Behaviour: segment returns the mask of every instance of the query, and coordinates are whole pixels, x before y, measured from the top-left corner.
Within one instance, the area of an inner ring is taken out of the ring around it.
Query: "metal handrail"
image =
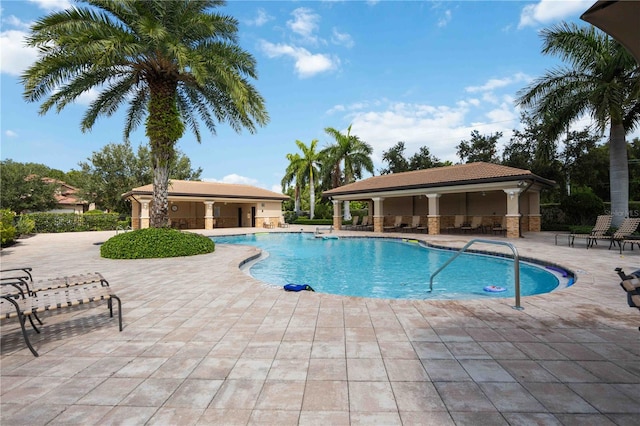
[[[477,242],[485,243],[489,244],[502,245],[510,247],[514,255],[514,273],[515,295],[515,304],[514,309],[521,310],[525,309],[520,304],[520,284],[519,261],[519,255],[516,247],[512,244],[507,242],[501,241],[482,239],[473,239],[464,246],[460,250],[435,272],[430,276],[430,287],[429,292],[433,292],[433,278],[437,275],[447,266],[461,254],[466,251],[468,247]]]

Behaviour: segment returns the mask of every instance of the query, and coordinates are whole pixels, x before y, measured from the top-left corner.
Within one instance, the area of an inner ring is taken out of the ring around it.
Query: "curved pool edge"
[[[520,262],[543,269],[557,278],[558,284],[555,288],[547,292],[520,296],[529,298],[553,293],[573,286],[578,280],[578,273],[557,263],[528,256],[519,256]],[[360,238],[375,239],[383,239],[408,243],[416,243],[428,248],[458,252],[461,248],[430,242],[415,235],[410,238],[398,236],[368,234],[364,235],[342,235],[332,234],[341,239],[356,239]],[[406,298],[372,297],[319,292],[318,294],[329,294],[334,296],[352,298],[359,298],[373,300],[423,300],[427,301],[458,300],[507,300],[514,296],[496,297],[469,297],[457,299]],[[278,285],[265,282],[251,275],[249,271],[249,263],[259,262],[264,255],[261,248],[246,244],[236,244],[259,249],[261,253],[250,256],[238,265],[238,269],[268,288],[283,289]],[[314,232],[302,229],[298,231],[278,231],[266,232],[262,231],[250,232],[238,232],[222,235],[207,235],[211,238],[218,238],[264,234],[308,234],[318,237]],[[510,259],[515,258],[512,254],[483,249],[471,249],[464,252],[475,254]],[[548,267],[562,270],[566,275]]]

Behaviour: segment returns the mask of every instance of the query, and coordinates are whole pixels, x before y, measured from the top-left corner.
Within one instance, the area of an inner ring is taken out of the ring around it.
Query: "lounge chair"
[[[637,307],[640,311],[640,271],[636,271],[630,275],[625,275],[621,268],[616,268],[615,270],[622,279],[620,283],[621,288],[626,292],[627,298],[627,302],[629,307]]]
[[[358,225],[356,229],[366,231],[374,229],[372,224],[370,224],[370,220],[369,216],[364,216],[360,225]]]
[[[106,282],[103,276],[97,272],[58,277],[44,280],[34,280],[32,273],[33,268],[29,267],[24,267],[20,268],[16,268],[0,270],[0,283],[4,286],[9,285],[15,288],[21,286],[21,294],[25,289],[28,295],[33,295],[41,291],[49,290],[87,284],[97,282]]]
[[[420,224],[420,216],[415,214],[412,218],[412,220],[411,224],[403,228],[403,232],[406,232],[417,231]]]
[[[350,230],[357,229],[357,228],[359,221],[360,216],[356,216],[352,217],[352,223],[349,225],[345,225],[343,228],[346,230]]]
[[[482,217],[480,216],[473,216],[472,220],[470,224],[464,224],[461,226],[461,230],[465,232],[469,231],[474,232],[472,231],[476,231],[482,227]]]
[[[385,231],[394,231],[400,228],[401,228],[402,218],[402,216],[396,216],[395,219],[393,226],[384,226],[383,229]]]
[[[2,292],[0,296],[0,319],[18,318],[25,342],[34,356],[39,356],[38,352],[34,349],[30,342],[25,326],[26,319],[28,318],[34,330],[39,334],[40,331],[33,321],[34,316],[42,324],[36,314],[43,312],[64,309],[99,301],[106,299],[111,318],[113,315],[113,298],[117,301],[118,307],[119,330],[122,331],[122,320],[121,301],[111,290],[107,281],[100,275],[101,279],[71,286],[63,285],[63,280],[51,280],[42,282],[52,282],[55,287],[47,289],[38,288],[37,292],[33,291],[33,286],[27,291],[9,292],[4,290],[12,288],[19,290],[22,286],[30,288],[25,277],[13,279],[3,276],[2,283]]]
[[[460,230],[462,227],[464,223],[465,216],[463,215],[455,215],[454,219],[454,223],[453,226],[450,226],[446,228],[449,233],[452,230]]]
[[[502,222],[500,223],[494,223],[492,230],[493,234],[501,233],[502,234],[506,234],[507,229],[506,226],[506,216],[502,216]]]
[[[603,235],[601,236],[590,236],[591,245],[596,244],[596,240],[601,239],[607,240],[610,242],[609,249],[611,249],[614,245],[618,244],[621,254],[623,249],[623,242],[626,238],[630,236],[637,230],[640,225],[640,218],[625,218],[618,229],[610,236]]]
[[[285,218],[280,218],[278,223],[278,227],[283,228],[288,228],[289,226],[289,224],[283,219]]]
[[[416,230],[419,232],[423,232],[428,233],[428,217],[427,220],[427,224],[423,225],[419,225]]]
[[[269,218],[265,218],[263,222],[263,227],[266,228],[274,228],[274,225],[271,223]]]
[[[581,239],[585,239],[587,244],[587,248],[595,244],[597,245],[597,239],[601,237],[605,237],[606,232],[610,229],[612,220],[612,215],[599,215],[594,226],[589,234],[570,234],[568,238],[569,240],[569,245],[573,246],[574,244],[575,238]]]

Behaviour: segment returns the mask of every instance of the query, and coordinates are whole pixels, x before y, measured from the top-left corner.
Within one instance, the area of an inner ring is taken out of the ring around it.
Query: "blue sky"
[[[278,191],[287,163],[285,154],[297,152],[296,139],[308,144],[318,138],[320,149],[333,142],[323,129],[330,126],[343,131],[351,124],[353,133],[373,146],[376,173],[382,167],[381,154],[399,141],[405,141],[407,157],[426,145],[437,158],[458,162],[455,147],[475,129],[484,134],[503,132],[501,143],[507,142],[514,128],[520,128],[520,113],[513,101],[518,90],[560,62],[554,57],[542,56],[539,30],[565,20],[587,25],[578,18],[595,1],[538,1],[296,1],[232,1],[218,10],[239,20],[240,45],[257,59],[259,78],[253,82],[265,99],[271,122],[253,135],[246,131],[237,134],[221,123],[215,136],[204,131],[201,145],[187,132],[176,146],[190,158],[194,168],[201,167],[203,180],[250,184]],[[40,163],[67,172],[109,143],[122,143],[125,111],[100,119],[89,134],[80,132],[80,120],[95,93],[90,93],[58,114],[53,111],[42,117],[38,113],[39,104],[24,102],[18,75],[36,59],[35,53],[21,44],[31,22],[50,12],[70,6],[68,0],[1,1],[0,63],[1,93],[1,158],[15,161]],[[143,128],[131,136],[131,145],[147,144]],[[586,118],[576,125],[579,129],[590,123]]]

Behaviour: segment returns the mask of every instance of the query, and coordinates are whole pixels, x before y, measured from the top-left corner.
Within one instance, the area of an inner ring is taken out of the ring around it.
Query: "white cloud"
[[[28,0],[32,3],[37,4],[39,8],[48,11],[58,11],[66,9],[72,6],[70,0]]]
[[[310,77],[323,72],[331,71],[338,68],[340,62],[338,58],[330,56],[326,54],[313,54],[306,49],[299,47],[283,44],[275,44],[262,40],[260,46],[262,50],[268,57],[273,58],[284,56],[292,57],[295,62],[295,70],[299,77],[304,78]]]
[[[503,78],[497,78],[488,80],[486,83],[480,86],[469,86],[465,88],[465,91],[471,93],[484,92],[491,91],[511,85],[515,83],[527,82],[531,81],[531,77],[523,73],[517,73],[512,76]]]
[[[13,15],[11,15],[6,18],[2,19],[3,24],[9,26],[22,30],[28,31],[30,28],[31,23],[22,21],[22,20]]]
[[[15,132],[11,130],[6,130],[4,135],[10,138],[14,138],[18,136],[19,135]]]
[[[539,3],[526,5],[522,10],[518,27],[520,29],[528,26],[532,27],[547,24],[567,18],[574,17],[578,17],[594,3],[594,0],[575,0],[571,1],[561,0],[540,0]]]
[[[11,75],[18,76],[37,60],[38,54],[36,48],[26,47],[24,44],[27,33],[23,31],[15,30],[8,30],[0,33],[0,72]]]
[[[286,22],[290,30],[302,37],[302,40],[307,43],[317,44],[319,40],[313,33],[319,29],[318,23],[320,20],[320,16],[312,11],[313,10],[303,7],[294,10],[291,14],[295,18]]]
[[[90,105],[94,100],[98,98],[99,94],[100,94],[98,90],[92,88],[88,91],[83,92],[75,101],[76,104],[86,105]]]
[[[405,144],[405,156],[409,157],[416,153],[422,145],[428,147],[431,154],[443,161],[459,162],[456,152],[456,147],[462,140],[469,140],[472,131],[477,130],[483,135],[495,134],[500,131],[503,135],[498,144],[499,151],[508,142],[514,129],[520,128],[520,111],[514,104],[515,84],[529,78],[524,74],[520,73],[508,77],[491,79],[483,84],[465,89],[467,93],[476,93],[480,95],[454,101],[449,105],[438,105],[423,103],[408,103],[385,100],[360,102],[348,105],[340,104],[330,109],[327,113],[342,114],[346,123],[352,123],[352,132],[374,148],[373,158],[376,171],[383,167],[382,154],[398,142],[402,140]]]
[[[451,21],[452,17],[451,11],[447,9],[439,19],[437,23],[438,28],[439,27],[445,27]]]
[[[248,25],[255,26],[259,27],[274,19],[274,17],[267,14],[267,12],[263,9],[261,8],[257,10],[257,14],[255,18],[251,20],[247,20],[245,21]]]
[[[244,176],[236,174],[225,175],[222,179],[211,178],[207,178],[203,179],[204,181],[213,182],[227,183],[232,184],[242,184],[247,185],[258,186],[258,180]]]
[[[347,33],[340,33],[337,28],[333,28],[331,41],[335,44],[344,46],[348,48],[352,48],[355,44],[352,37]]]

